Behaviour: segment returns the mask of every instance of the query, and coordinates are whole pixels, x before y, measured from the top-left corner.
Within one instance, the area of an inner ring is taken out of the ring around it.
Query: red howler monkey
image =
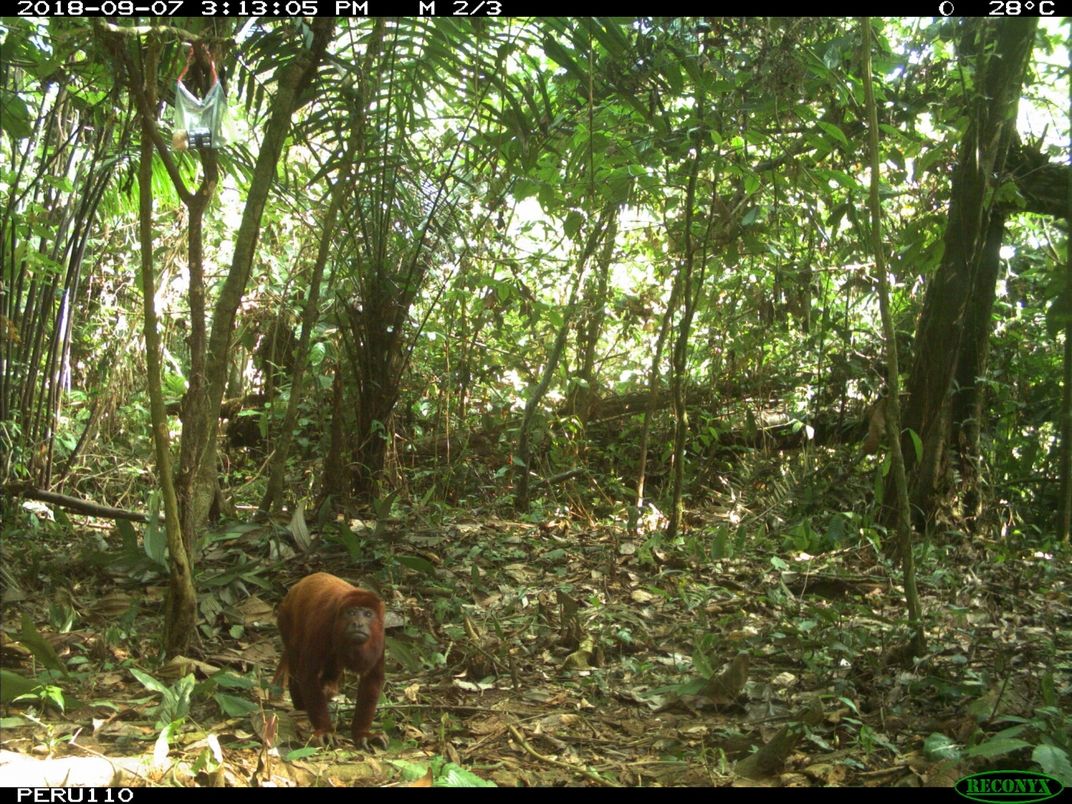
[[[289,590],[278,610],[278,622],[284,648],[275,678],[276,684],[285,676],[289,676],[289,689],[294,707],[307,711],[317,740],[323,743],[334,739],[327,701],[337,690],[342,670],[348,669],[361,675],[351,730],[354,741],[359,747],[367,748],[370,741],[385,743],[383,736],[369,734],[384,679],[384,604],[375,593],[356,587],[328,573],[320,572],[305,577]]]

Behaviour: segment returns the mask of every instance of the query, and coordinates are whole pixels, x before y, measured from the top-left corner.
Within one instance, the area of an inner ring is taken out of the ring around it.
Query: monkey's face
[[[369,639],[373,630],[373,626],[377,621],[378,617],[375,610],[367,607],[355,606],[343,610],[339,615],[342,621],[341,626],[341,632],[344,636],[347,643],[351,645],[361,645]]]

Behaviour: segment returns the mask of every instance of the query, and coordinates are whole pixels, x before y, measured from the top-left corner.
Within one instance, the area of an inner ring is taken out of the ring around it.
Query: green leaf
[[[388,762],[400,771],[402,781],[407,782],[413,782],[426,776],[428,772],[428,764],[413,762],[406,760],[389,760]]]
[[[1025,748],[1031,747],[1031,743],[1016,738],[993,738],[963,751],[963,757],[970,757],[992,758],[1006,755]]]
[[[1068,754],[1062,749],[1053,745],[1037,745],[1032,754],[1032,760],[1042,768],[1043,772],[1057,779],[1067,787],[1072,787],[1072,763],[1070,763]]]
[[[443,773],[434,781],[434,786],[441,787],[498,787],[495,783],[480,777],[472,772],[451,762],[443,768]]]
[[[227,671],[222,671],[211,676],[210,680],[216,683],[219,687],[237,689],[253,689],[253,680],[246,676],[239,676]]]
[[[412,569],[434,577],[436,571],[434,565],[426,559],[416,556],[408,555],[396,556],[396,560],[401,564]]]
[[[355,560],[360,557],[362,547],[361,542],[353,532],[344,526],[338,532],[339,539],[343,544],[351,558]]]
[[[908,431],[911,438],[912,439],[916,457],[916,463],[922,462],[923,452],[923,447],[921,437],[913,429],[909,428]]]
[[[613,20],[593,20],[590,24],[593,36],[606,48],[609,54],[616,57],[629,52],[630,45],[628,40],[619,28],[620,22]]]
[[[224,715],[230,717],[242,717],[253,713],[259,710],[259,705],[245,698],[240,697],[223,693],[216,693],[213,697],[219,706]]]
[[[388,644],[387,651],[390,655],[393,662],[399,662],[405,669],[411,673],[415,673],[421,669],[421,662],[419,658],[409,645],[400,640],[390,638],[386,639]]]
[[[564,233],[571,239],[575,239],[576,236],[584,222],[584,216],[576,210],[571,210],[567,215],[563,227]]]
[[[822,57],[824,65],[832,71],[840,67],[846,52],[851,52],[852,48],[852,44],[848,36],[841,36],[833,39],[829,42],[824,52]]]
[[[925,754],[932,760],[957,760],[960,756],[960,746],[950,738],[943,734],[939,733],[933,733],[925,739],[924,747]]]
[[[33,624],[27,613],[23,611],[22,615],[20,640],[46,668],[66,675],[66,668],[50,644],[42,637]]]
[[[38,685],[34,691],[21,697],[43,703],[49,702],[61,712],[65,711],[65,701],[62,689],[54,685]]]
[[[171,692],[169,688],[146,673],[136,668],[129,668],[132,675],[145,687],[151,691],[159,693],[166,697],[171,696]]]
[[[137,533],[132,523],[127,520],[118,520],[116,523],[116,528],[122,539],[124,550],[130,552],[136,551],[137,547]]]
[[[400,489],[395,489],[387,494],[372,501],[372,505],[374,513],[377,519],[385,519],[391,515],[393,505],[398,496]]]
[[[512,189],[512,194],[515,199],[519,201],[537,195],[541,188],[541,184],[538,180],[525,177],[519,177],[515,182]]]
[[[0,669],[0,703],[6,704],[20,696],[29,693],[40,684],[36,681],[22,676],[10,671]]]
[[[29,112],[24,102],[16,95],[8,90],[0,89],[0,128],[16,141],[29,136],[32,132]]]
[[[633,181],[633,176],[629,169],[618,169],[611,172],[604,181],[599,184],[600,194],[608,201],[615,204],[623,204],[628,200]]]
[[[581,82],[587,81],[587,71],[581,68],[573,58],[567,49],[552,37],[548,36],[543,39],[543,48],[546,55],[554,61],[565,68],[572,77]]]
[[[729,532],[724,528],[720,527],[713,538],[711,545],[711,555],[713,559],[720,559],[732,556],[732,546],[729,542]]]
[[[847,149],[849,148],[849,143],[846,136],[839,127],[828,122],[820,120],[815,124],[825,132]]]

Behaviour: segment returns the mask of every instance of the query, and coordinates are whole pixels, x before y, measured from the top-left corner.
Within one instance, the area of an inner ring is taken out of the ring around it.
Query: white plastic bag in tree
[[[185,67],[178,78],[176,87],[173,144],[176,150],[197,149],[218,149],[224,144],[222,131],[224,113],[226,106],[226,95],[218,78],[214,62],[210,60],[212,79],[212,84],[203,98],[198,98],[185,87],[182,80],[189,68],[193,55],[192,46]]]

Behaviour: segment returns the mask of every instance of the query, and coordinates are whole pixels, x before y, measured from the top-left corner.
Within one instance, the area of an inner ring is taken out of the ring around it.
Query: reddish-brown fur
[[[321,572],[306,577],[291,588],[278,609],[278,623],[284,647],[275,681],[289,675],[289,688],[294,706],[307,712],[319,741],[330,741],[333,733],[327,703],[337,689],[342,670],[348,669],[361,675],[351,729],[354,742],[363,747],[374,737],[369,733],[384,680],[384,604],[375,593],[355,587],[340,578]]]

